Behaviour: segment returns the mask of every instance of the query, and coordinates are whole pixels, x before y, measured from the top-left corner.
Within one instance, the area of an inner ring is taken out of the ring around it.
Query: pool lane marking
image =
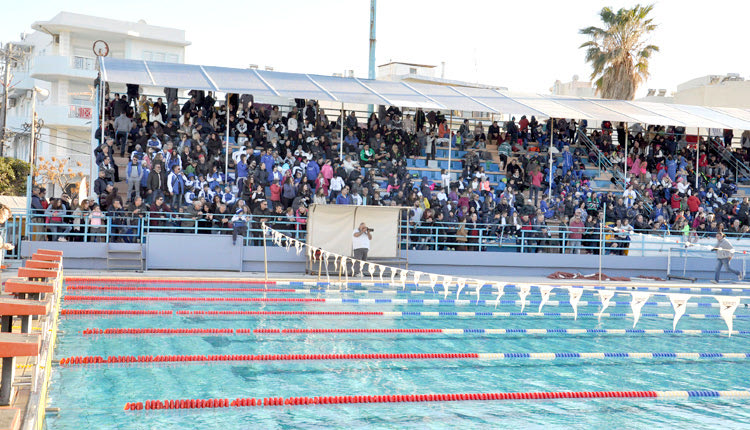
[[[153,302],[218,302],[241,303],[253,302],[268,303],[318,303],[328,305],[381,305],[385,304],[400,305],[447,306],[468,306],[521,305],[525,302],[520,300],[501,300],[497,302],[493,300],[441,299],[356,298],[334,298],[294,297],[290,298],[284,297],[196,297],[152,296],[148,297],[140,296],[105,296],[83,295],[66,295],[63,300],[71,302],[101,302],[108,301]],[[697,308],[701,307],[708,308],[720,308],[720,303],[697,303],[686,303],[686,307]],[[646,302],[644,306],[655,307],[672,307],[671,302]],[[603,305],[601,301],[581,301],[577,304],[582,307]],[[553,306],[569,306],[569,301],[547,301],[544,305]],[[610,302],[610,306],[630,307],[632,302]],[[532,300],[526,300],[526,305],[539,305],[542,301]]]
[[[490,328],[448,329],[425,329],[397,328],[375,329],[371,328],[301,329],[285,329],[267,328],[245,329],[217,328],[111,328],[104,329],[94,328],[86,328],[78,333],[87,336],[132,335],[145,334],[188,335],[204,335],[208,334],[225,335],[241,334],[270,335],[329,334],[409,334],[478,335],[504,335],[527,334],[533,335],[556,334],[566,335],[599,334],[627,335],[632,334],[673,334],[696,335],[724,335],[729,334],[727,330],[680,330],[658,329],[512,329]],[[750,330],[733,330],[732,335],[750,335]]]
[[[192,311],[180,310],[175,311],[169,310],[103,310],[81,309],[61,309],[61,315],[66,316],[141,316],[145,315],[152,316],[158,315],[165,316],[195,316],[206,317],[211,316],[215,317],[232,316],[354,316],[361,317],[365,316],[378,317],[509,317],[520,316],[543,317],[574,317],[574,313],[570,312],[455,312],[451,311],[431,312],[416,311],[412,312],[376,311],[238,311],[208,311],[196,310]],[[682,317],[702,319],[718,319],[722,317],[718,314],[686,314]],[[674,315],[665,313],[642,313],[641,318],[649,317],[673,319]],[[602,313],[600,317],[617,318],[624,318],[633,317],[633,313]],[[578,312],[578,318],[599,318],[600,313]],[[750,319],[750,315],[733,315],[733,319]]]
[[[638,399],[687,400],[714,398],[741,400],[750,400],[750,391],[742,390],[721,391],[701,389],[686,391],[596,391],[520,392],[488,393],[458,393],[444,394],[440,393],[393,395],[352,395],[322,396],[246,398],[224,399],[195,399],[149,400],[142,402],[127,402],[123,409],[127,411],[185,409],[205,409],[251,407],[282,407],[293,406],[382,403],[448,402],[465,401],[534,400],[566,400],[630,398]]]
[[[595,353],[573,352],[549,353],[543,353],[378,353],[356,354],[269,354],[247,355],[166,355],[110,356],[106,358],[99,356],[77,356],[59,359],[60,366],[98,364],[200,362],[206,363],[221,362],[256,361],[272,362],[279,361],[317,361],[342,360],[353,361],[402,360],[444,360],[448,359],[493,361],[497,360],[518,359],[543,360],[572,359],[686,359],[690,360],[711,359],[735,359],[742,360],[750,358],[750,353],[692,352],[599,352]]]

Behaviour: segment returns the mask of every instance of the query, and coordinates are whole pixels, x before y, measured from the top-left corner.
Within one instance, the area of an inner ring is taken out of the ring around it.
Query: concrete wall
[[[597,272],[599,259],[597,255],[525,254],[509,252],[472,252],[416,251],[408,251],[409,269],[451,275],[476,276],[546,276],[555,271],[589,274]],[[143,252],[149,269],[198,270],[222,270],[252,272],[264,272],[264,250],[262,246],[232,247],[230,237],[220,235],[151,234]],[[76,243],[66,242],[33,242],[23,241],[20,254],[26,258],[39,248],[64,250],[64,264],[66,268],[106,270],[107,266],[107,249],[138,249],[140,245],[134,244]],[[609,275],[634,277],[641,275],[666,277],[667,255],[660,257],[603,256],[602,261],[603,272]],[[297,255],[294,247],[290,251],[274,246],[267,246],[268,270],[272,272],[301,274],[305,272],[305,254]],[[682,275],[684,266],[689,269],[684,273],[688,276],[708,279],[712,278],[715,262],[713,258],[692,258],[672,258],[673,273]],[[741,268],[741,260],[736,258],[732,265],[736,268]]]

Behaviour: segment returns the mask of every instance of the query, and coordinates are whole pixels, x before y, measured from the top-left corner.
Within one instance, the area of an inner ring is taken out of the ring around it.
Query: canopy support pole
[[[91,153],[93,154],[98,147],[95,134],[101,124],[99,116],[99,106],[102,102],[101,97],[101,91],[102,83],[101,74],[100,72],[99,86],[96,90],[94,111],[92,115],[92,121],[94,121],[91,128],[91,147],[92,145]],[[93,190],[93,181],[98,177],[96,164],[94,158],[90,158],[90,179],[88,185],[89,188],[88,193],[88,197],[95,197]],[[33,164],[35,155],[32,151],[32,145],[30,145],[29,153],[30,155],[30,163]],[[29,188],[27,193],[30,198],[31,187]],[[32,176],[32,184],[33,186],[33,173]]]
[[[599,224],[600,232],[600,236],[598,270],[598,277],[600,283],[602,280],[602,257],[604,253],[604,232],[606,220],[606,214],[607,206],[606,201],[603,206],[603,218]]]
[[[447,171],[449,179],[449,183],[447,192],[450,192],[451,171],[452,149],[452,113],[452,109],[450,112],[450,120],[448,128],[448,151],[449,149],[448,156],[448,169]]]
[[[341,106],[341,118],[339,126],[340,126],[340,139],[339,158],[340,162],[343,162],[343,155],[344,133],[344,128],[345,116],[344,104],[342,101]]]
[[[695,188],[694,192],[698,193],[699,187],[699,161],[700,139],[700,127],[698,127],[697,130],[696,152],[695,171]]]
[[[548,151],[549,155],[549,181],[548,196],[548,200],[551,204],[552,198],[551,200],[552,184],[553,177],[552,168],[553,164],[552,151],[554,139],[554,118],[550,118],[550,130],[548,130],[550,139]]]
[[[624,180],[623,189],[627,188],[628,179],[627,178],[628,168],[627,164],[628,154],[628,122],[624,123],[625,127],[625,135],[624,146],[625,144],[624,151]]]
[[[225,156],[225,168],[224,172],[225,176],[225,180],[228,180],[228,165],[229,153],[230,149],[229,144],[230,116],[229,93],[226,93],[226,123]],[[243,190],[239,190],[240,192]]]

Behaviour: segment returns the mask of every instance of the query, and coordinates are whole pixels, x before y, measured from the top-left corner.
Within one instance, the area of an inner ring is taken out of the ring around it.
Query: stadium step
[[[142,271],[143,269],[142,245],[135,250],[126,249],[115,247],[110,243],[107,250],[107,266],[108,270],[125,270]]]

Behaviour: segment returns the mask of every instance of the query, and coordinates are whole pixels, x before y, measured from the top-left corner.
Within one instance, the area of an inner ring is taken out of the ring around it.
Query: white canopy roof
[[[271,97],[303,98],[346,103],[369,104],[382,104],[429,109],[447,109],[535,116],[542,118],[567,118],[619,122],[714,128],[750,129],[750,109],[707,107],[688,105],[668,104],[515,93],[490,89],[384,81],[258,70],[110,58],[100,57],[103,78],[106,82],[248,94],[253,94],[256,98]]]

